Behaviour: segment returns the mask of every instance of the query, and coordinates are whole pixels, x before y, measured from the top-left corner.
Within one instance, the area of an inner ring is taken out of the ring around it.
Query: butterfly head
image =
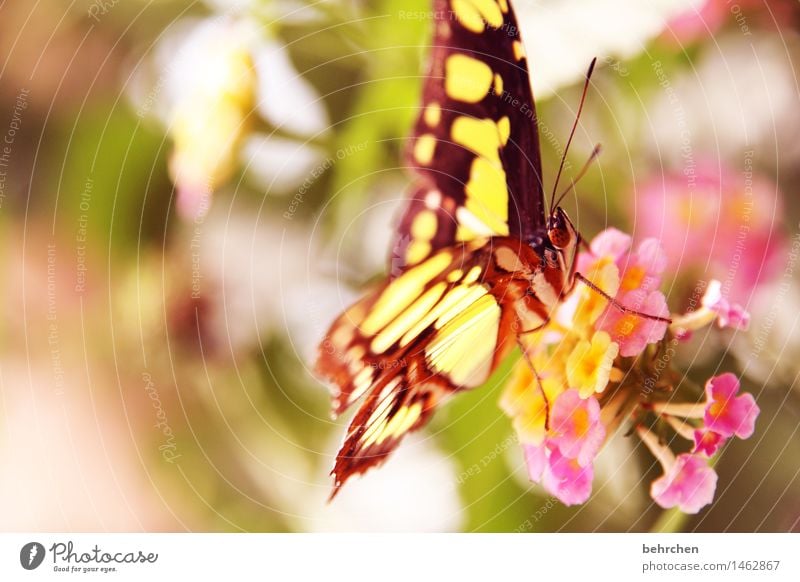
[[[550,242],[555,249],[563,251],[569,251],[577,247],[579,240],[579,235],[577,231],[566,213],[561,207],[556,207],[551,214],[548,220],[547,227],[547,236]]]
[[[551,213],[547,221],[546,238],[544,256],[550,268],[556,269],[563,276],[563,283],[559,291],[559,295],[569,291],[574,283],[574,275],[579,244],[582,238],[564,210],[557,206]]]

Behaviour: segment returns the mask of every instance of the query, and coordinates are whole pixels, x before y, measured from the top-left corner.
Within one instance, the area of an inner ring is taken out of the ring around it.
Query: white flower
[[[297,140],[259,133],[252,133],[244,142],[240,156],[245,173],[260,190],[269,194],[288,194],[294,189],[299,189],[307,179],[310,185],[313,181],[313,174],[317,169],[322,170],[325,163],[325,153],[322,149]]]
[[[787,258],[787,266],[782,278],[772,284],[759,286],[750,302],[752,313],[752,322],[750,328],[746,334],[739,333],[734,336],[732,346],[733,354],[741,361],[744,374],[757,382],[797,387],[796,377],[800,355],[800,292],[797,285],[798,278],[793,270],[798,266],[797,255],[800,250],[800,237],[793,238],[792,257]]]
[[[743,160],[743,151],[750,150],[757,152],[757,163],[761,165],[784,166],[800,159],[800,142],[795,138],[800,131],[800,118],[797,114],[796,74],[791,60],[799,47],[796,39],[763,33],[744,36],[737,31],[717,38],[714,44],[709,43],[691,68],[675,70],[664,67],[662,81],[669,84],[648,107],[648,117],[652,125],[652,134],[648,133],[649,149],[657,156],[678,167],[686,166],[693,159],[696,164],[703,151],[722,158]]]
[[[328,126],[328,118],[321,99],[317,92],[294,67],[289,57],[286,47],[276,41],[262,40],[255,53],[255,60],[259,83],[257,109],[264,118],[280,130],[306,137],[313,137],[324,132]]]
[[[405,438],[402,444],[381,467],[349,480],[331,504],[327,503],[330,480],[325,470],[304,494],[294,499],[297,528],[302,531],[327,532],[454,532],[460,529],[464,515],[457,491],[456,469],[453,462],[434,446],[432,440],[423,433],[416,433]],[[338,448],[338,441],[331,450]]]
[[[647,42],[662,32],[670,19],[697,4],[696,0],[532,0],[515,4],[522,36],[527,50],[535,98],[540,99],[551,95],[561,87],[573,84],[584,76],[592,58],[598,57],[599,61],[631,58],[643,51]]]
[[[183,19],[170,29],[157,46],[153,79],[146,81],[145,65],[134,76],[131,93],[140,116],[155,115],[171,135],[173,146],[170,159],[170,172],[177,187],[177,206],[181,215],[190,220],[202,217],[210,207],[210,195],[228,181],[239,167],[242,156],[247,168],[256,170],[255,177],[258,185],[270,191],[286,192],[299,185],[310,168],[318,162],[321,152],[303,140],[292,144],[287,139],[265,134],[250,139],[250,131],[259,114],[280,132],[311,138],[325,132],[328,126],[327,113],[317,92],[293,66],[285,46],[266,36],[268,32],[240,10],[231,9],[228,14],[219,14],[201,20]]]

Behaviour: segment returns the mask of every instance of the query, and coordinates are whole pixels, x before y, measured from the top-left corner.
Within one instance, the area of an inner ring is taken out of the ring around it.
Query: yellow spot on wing
[[[368,389],[372,382],[374,369],[365,366],[354,378],[353,382],[355,390],[350,396],[349,401],[355,401]]]
[[[414,265],[420,262],[430,254],[432,248],[430,242],[423,240],[413,240],[408,246],[406,252],[406,261],[407,265]]]
[[[526,57],[526,52],[523,44],[518,40],[513,41],[513,51],[515,59],[519,61]]]
[[[508,196],[505,172],[483,158],[476,158],[472,163],[470,177],[465,188],[467,194],[466,207],[475,217],[490,228],[493,232],[503,235],[507,235],[509,231],[507,221]]]
[[[429,165],[433,159],[436,143],[436,138],[431,134],[425,134],[418,137],[415,143],[413,153],[415,159],[422,165]]]
[[[427,208],[432,209],[438,209],[442,202],[442,197],[441,193],[437,190],[432,190],[426,194],[424,201]]]
[[[429,240],[433,238],[436,232],[437,226],[437,220],[434,212],[426,209],[418,213],[413,220],[411,227],[411,233],[414,238],[425,240]]]
[[[462,276],[463,275],[463,271],[459,269],[456,269],[452,271],[447,275],[447,281],[451,282],[455,282],[459,280]]]
[[[502,95],[504,86],[502,78],[499,74],[495,74],[494,79],[494,92],[497,96]]]
[[[428,283],[448,267],[451,263],[453,258],[450,252],[444,251],[437,254],[414,268],[410,269],[394,280],[385,288],[373,306],[369,314],[359,326],[362,333],[366,335],[374,335],[386,325],[393,320],[417,298],[421,295]]]
[[[435,324],[437,328],[443,325],[480,297],[489,292],[481,286],[470,285],[472,286],[460,285],[448,291],[440,301],[401,338],[400,347],[405,347],[431,325]]]
[[[492,119],[478,119],[464,116],[460,116],[454,120],[451,130],[451,137],[454,142],[491,161],[500,164],[499,151],[501,144],[501,128]]]
[[[422,411],[422,405],[418,402],[410,407],[404,407],[397,411],[394,417],[388,422],[378,438],[375,443],[380,444],[389,437],[400,437],[410,429],[416,423],[420,416]]]
[[[447,375],[453,383],[460,386],[473,387],[478,386],[486,380],[491,372],[499,328],[501,309],[490,294],[480,298],[442,328],[426,348],[426,356],[429,364],[434,371]]]
[[[452,0],[452,7],[459,22],[468,30],[475,33],[479,33],[483,32],[485,28],[484,21],[479,12],[470,0]]]
[[[506,145],[510,137],[511,128],[510,123],[509,117],[505,116],[497,122],[498,135],[499,134],[501,144],[504,146]]]
[[[398,340],[433,308],[439,300],[447,287],[446,282],[441,282],[429,289],[401,314],[384,328],[373,340],[370,347],[373,353],[383,353]]]
[[[431,127],[436,127],[439,123],[441,119],[441,106],[435,102],[431,102],[425,109],[423,114],[424,120],[427,125]]]
[[[500,28],[503,24],[503,16],[499,6],[495,0],[470,0],[473,5],[477,8],[481,15],[492,28]]]
[[[493,28],[500,28],[503,24],[503,16],[500,8],[495,0],[452,0],[451,4],[456,16],[463,26],[472,32],[477,33],[485,31],[484,20]]]
[[[462,241],[474,240],[480,237],[490,236],[496,233],[484,223],[479,220],[472,212],[462,205],[456,211],[456,217],[458,220],[458,227],[456,235],[457,240]]]
[[[445,63],[445,91],[448,97],[460,101],[470,103],[478,103],[487,95],[492,82],[493,76],[492,70],[485,62],[463,54],[457,53],[448,57]]]
[[[469,285],[467,286],[459,286],[448,293],[437,308],[437,316],[434,326],[437,330],[441,328],[459,315],[473,303],[489,292],[481,285]]]
[[[479,266],[473,266],[464,278],[463,284],[468,285],[477,281],[483,269]]]
[[[365,448],[374,442],[381,429],[385,426],[387,417],[394,402],[393,398],[388,397],[401,381],[401,377],[397,377],[390,382],[384,389],[381,395],[382,397],[385,392],[387,396],[382,398],[374,411],[370,416],[366,423],[367,429],[362,436],[363,448]]]
[[[366,351],[363,345],[358,344],[351,347],[347,352],[347,357],[350,362],[350,366],[356,366],[356,368],[360,368],[362,364],[360,361],[366,353]]]

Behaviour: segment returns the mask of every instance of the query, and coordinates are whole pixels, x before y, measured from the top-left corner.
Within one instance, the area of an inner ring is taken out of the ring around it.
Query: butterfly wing
[[[436,18],[430,70],[423,86],[423,106],[406,155],[418,178],[400,224],[388,280],[341,315],[333,324],[321,346],[316,371],[331,382],[334,410],[338,414],[361,400],[334,466],[335,493],[348,478],[383,462],[406,434],[426,424],[436,405],[453,392],[481,385],[515,343],[515,314],[505,293],[496,297],[484,282],[490,264],[492,235],[511,235],[524,242],[541,233],[545,222],[536,118],[523,48],[513,12],[507,0],[436,0],[433,5]]]
[[[486,381],[494,368],[513,346],[513,310],[506,309],[482,281],[492,252],[487,243],[473,246],[463,245],[441,251],[370,293],[341,315],[333,324],[320,348],[316,371],[331,382],[334,410],[338,415],[363,397],[363,401],[351,424],[334,468],[337,489],[350,477],[382,462],[407,433],[424,425],[439,402],[456,391],[477,386]]]
[[[540,152],[536,115],[525,55],[513,9],[506,0],[435,0],[434,5],[435,27],[430,65],[423,87],[422,108],[407,150],[408,163],[417,172],[418,180],[399,226],[397,240],[392,253],[391,271],[394,276],[407,266],[416,264],[440,248],[481,236],[511,235],[528,242],[543,231],[545,221]]]

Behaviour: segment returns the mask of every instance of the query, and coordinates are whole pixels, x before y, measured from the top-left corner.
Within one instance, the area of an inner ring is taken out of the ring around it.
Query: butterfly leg
[[[550,322],[549,318],[542,323],[530,329],[526,330],[519,331],[517,335],[520,336],[531,334],[541,330]]]
[[[576,272],[574,276],[592,290],[602,296],[612,304],[615,308],[624,313],[632,314],[646,319],[665,322],[671,324],[672,320],[668,318],[652,315],[631,309],[621,304],[580,273]]]
[[[538,390],[539,390],[543,398],[545,405],[545,430],[549,430],[550,424],[549,422],[550,418],[550,404],[542,384],[541,379],[529,355],[528,355],[526,347],[518,336],[517,341],[523,356],[533,375],[536,380]]]

